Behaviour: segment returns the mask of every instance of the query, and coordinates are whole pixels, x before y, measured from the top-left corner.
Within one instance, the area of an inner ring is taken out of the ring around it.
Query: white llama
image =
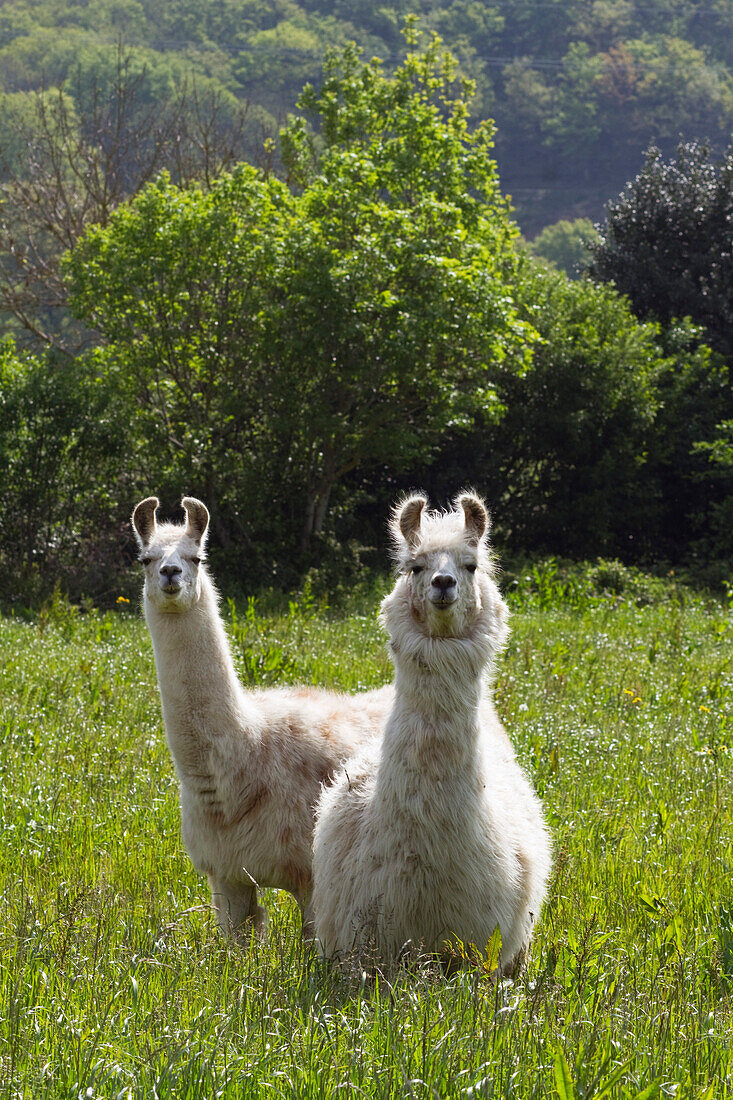
[[[502,940],[500,968],[511,973],[527,948],[545,893],[552,855],[540,805],[493,709],[488,676],[508,634],[506,607],[495,584],[487,542],[489,518],[482,500],[465,492],[447,514],[426,512],[426,497],[414,494],[395,509],[391,523],[400,570],[394,589],[381,606],[395,670],[395,695],[383,738],[367,747],[320,796],[314,842],[313,922],[322,953],[365,966],[393,964],[406,946],[450,955],[455,940],[483,951],[498,924]]]
[[[245,691],[238,680],[218,608],[218,597],[204,561],[209,514],[202,501],[183,497],[186,525],[156,523],[157,498],[150,497],[137,504],[132,519],[146,576],[143,593],[144,613],[152,638],[167,739],[179,778],[183,842],[197,871],[207,874],[219,925],[226,934],[245,932],[245,921],[262,927],[267,915],[257,903],[257,888],[270,886],[290,891],[299,902],[308,933],[314,808],[322,786],[363,742],[383,729],[391,699],[391,687],[353,697],[304,687],[288,690]]]

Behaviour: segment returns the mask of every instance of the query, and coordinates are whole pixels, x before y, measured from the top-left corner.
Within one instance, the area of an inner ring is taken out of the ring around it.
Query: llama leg
[[[524,944],[519,950],[512,960],[509,961],[506,965],[502,964],[500,968],[502,978],[516,979],[519,973],[526,962],[528,954],[528,945]]]
[[[312,897],[312,890],[298,898],[298,902],[300,907],[302,920],[302,935],[304,940],[310,943],[314,938],[314,927]]]
[[[225,936],[239,940],[247,939],[250,926],[254,926],[256,931],[263,932],[267,924],[267,914],[265,909],[257,904],[257,890],[253,884],[229,883],[210,875],[209,880],[213,904],[218,923]]]

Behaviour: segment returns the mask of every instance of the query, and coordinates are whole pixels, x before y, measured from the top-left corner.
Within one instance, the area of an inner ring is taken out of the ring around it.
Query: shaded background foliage
[[[17,354],[13,342],[7,338],[0,345],[0,570],[0,592],[5,600],[25,607],[46,596],[57,583],[80,595],[89,594],[106,601],[112,600],[119,568],[119,549],[128,536],[120,504],[129,497],[140,478],[140,470],[130,449],[129,406],[112,380],[90,369],[86,360],[57,358],[52,352],[41,358]]]
[[[660,378],[660,413],[653,448],[666,496],[672,506],[664,524],[667,542],[679,537],[679,523],[673,519],[674,507],[686,526],[685,539],[694,544],[698,556],[730,554],[730,496],[733,489],[733,470],[728,447],[733,399],[729,366],[733,355],[733,145],[720,158],[712,157],[709,147],[696,142],[680,144],[675,157],[667,162],[657,148],[648,150],[644,167],[618,198],[610,202],[598,241],[591,246],[590,277],[610,282],[627,298],[636,316],[661,322],[664,341],[679,361]],[[688,318],[696,328],[679,326],[679,318]]]

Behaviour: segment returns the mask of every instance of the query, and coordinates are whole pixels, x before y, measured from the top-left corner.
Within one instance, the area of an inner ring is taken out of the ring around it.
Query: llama
[[[258,887],[276,887],[292,892],[300,905],[306,936],[310,929],[309,906],[312,884],[312,839],[315,805],[321,788],[358,747],[384,728],[392,689],[381,689],[355,697],[307,688],[245,691],[237,678],[218,606],[218,596],[204,562],[209,516],[206,505],[191,496],[181,500],[187,518],[184,525],[156,523],[157,498],[150,497],[138,503],[131,518],[145,572],[143,595],[144,614],[152,639],[167,739],[179,780],[183,840],[195,869],[207,875],[218,923],[224,933],[243,941],[250,925],[262,929],[267,915],[256,899]]]
[[[493,709],[488,674],[507,637],[507,609],[494,582],[488,543],[489,517],[482,499],[464,492],[449,513],[427,512],[424,495],[412,495],[394,510],[391,525],[398,558],[398,579],[380,611],[395,669],[395,695],[383,737],[365,748],[321,795],[317,810],[313,862],[315,935],[322,953],[343,963],[390,968],[408,947],[456,959],[455,942],[461,941],[469,958],[485,949],[497,925],[501,934],[500,972],[512,974],[528,946],[544,895],[552,855],[540,804]]]

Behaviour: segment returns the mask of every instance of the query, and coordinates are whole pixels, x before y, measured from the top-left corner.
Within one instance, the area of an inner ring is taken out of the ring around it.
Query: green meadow
[[[58,595],[33,619],[0,619],[0,878],[0,1096],[92,1098],[332,1097],[721,1098],[733,1096],[733,839],[731,793],[733,738],[733,611],[728,601],[609,565],[566,572],[551,562],[504,575],[514,631],[495,680],[498,706],[521,759],[543,799],[555,844],[554,876],[526,970],[512,984],[475,970],[448,977],[425,963],[375,985],[338,979],[301,943],[298,912],[286,893],[264,892],[271,919],[268,938],[244,952],[222,941],[208,907],[208,886],[191,868],[180,841],[176,780],[163,735],[150,638],[135,606],[121,601],[114,612],[77,611]],[[268,600],[224,607],[242,679],[252,684],[306,681],[354,692],[382,684],[392,675],[377,617],[378,589],[331,610],[307,592],[287,603]]]

